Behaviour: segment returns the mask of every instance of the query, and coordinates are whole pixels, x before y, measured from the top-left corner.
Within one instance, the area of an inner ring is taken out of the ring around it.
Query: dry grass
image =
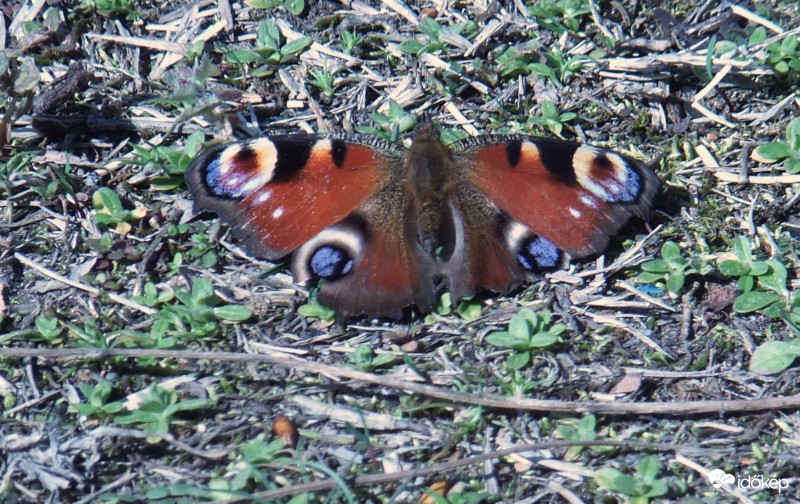
[[[800,487],[800,387],[792,356],[800,354],[794,327],[800,326],[796,245],[799,160],[768,163],[758,145],[786,141],[799,106],[800,50],[785,41],[797,38],[800,12],[794,2],[774,2],[753,11],[725,4],[675,2],[637,12],[629,2],[550,1],[550,10],[521,10],[521,2],[406,3],[394,0],[313,4],[294,16],[292,0],[265,10],[225,1],[189,3],[96,0],[68,6],[13,0],[3,7],[1,85],[0,192],[0,499],[4,502],[231,502],[541,502],[753,501],[792,502]],[[665,184],[649,224],[633,222],[601,257],[546,276],[507,296],[484,295],[459,307],[399,322],[355,320],[336,326],[281,267],[248,258],[213,215],[193,216],[182,174],[203,141],[260,132],[375,129],[383,122],[396,124],[430,113],[450,139],[486,132],[529,132],[602,144],[652,161]],[[512,352],[489,343],[525,307],[567,326],[557,343],[530,352],[531,362],[515,371],[508,366]],[[645,283],[641,265],[668,252],[676,242],[688,274]],[[744,310],[739,281],[721,263],[728,258],[749,264],[756,294],[771,303]],[[715,490],[706,478],[716,468],[742,479],[761,475],[789,487],[758,490],[730,484]],[[550,103],[577,116],[542,117]],[[450,500],[419,500],[432,488]],[[271,49],[265,22],[281,36]]]

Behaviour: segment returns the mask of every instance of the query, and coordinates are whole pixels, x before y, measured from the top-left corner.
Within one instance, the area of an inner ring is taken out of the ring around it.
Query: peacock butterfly
[[[399,317],[407,305],[428,311],[440,286],[448,285],[453,301],[482,288],[504,293],[524,280],[531,273],[557,267],[565,254],[575,259],[603,251],[612,235],[632,216],[647,216],[660,182],[652,170],[639,161],[611,151],[572,142],[537,137],[487,135],[470,138],[445,147],[433,123],[423,122],[416,128],[408,150],[376,137],[355,134],[277,135],[213,147],[202,153],[187,170],[186,179],[197,209],[217,211],[252,254],[272,260],[291,254],[291,270],[297,283],[316,277],[323,279],[317,299],[345,318],[352,315]]]

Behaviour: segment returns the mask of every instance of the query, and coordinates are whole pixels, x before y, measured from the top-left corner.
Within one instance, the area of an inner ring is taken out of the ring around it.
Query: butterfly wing
[[[576,258],[601,252],[615,233],[633,216],[646,217],[659,185],[658,177],[643,163],[614,152],[576,143],[543,138],[515,136],[486,136],[462,141],[452,147],[462,186],[455,201],[463,221],[461,240],[446,268],[453,297],[471,294],[478,286],[502,292],[525,279],[529,272],[552,268],[558,265],[564,253]]]
[[[196,159],[187,171],[186,179],[195,201],[195,210],[215,210],[230,226],[235,235],[253,255],[275,260],[292,253],[292,271],[297,282],[317,276],[325,280],[319,292],[319,300],[344,315],[366,313],[377,315],[399,316],[400,309],[411,304],[430,306],[434,291],[430,266],[419,253],[407,215],[408,199],[401,186],[392,183],[402,172],[402,151],[393,144],[372,137],[356,135],[286,135],[266,137],[212,148]]]
[[[246,142],[224,145],[207,150],[187,170],[186,179],[198,210],[213,210],[229,223],[235,235],[253,254],[269,259],[278,259],[293,251],[326,228],[344,219],[386,185],[394,175],[393,168],[399,155],[395,146],[371,137],[351,136],[282,135],[259,138]]]
[[[544,138],[492,136],[476,141],[467,140],[453,148],[463,157],[466,177],[501,210],[512,219],[528,228],[535,235],[545,239],[575,259],[603,251],[611,237],[633,216],[644,217],[648,214],[660,182],[654,172],[641,162],[615,152],[586,145]]]

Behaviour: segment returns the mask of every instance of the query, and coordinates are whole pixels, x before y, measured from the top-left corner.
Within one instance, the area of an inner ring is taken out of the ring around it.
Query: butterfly
[[[374,317],[401,318],[404,308],[415,304],[424,313],[435,303],[437,291],[446,285],[454,301],[483,289],[504,293],[526,280],[531,274],[558,267],[566,257],[579,258],[602,252],[611,237],[632,217],[647,217],[660,182],[655,173],[642,162],[612,151],[568,141],[519,135],[488,135],[472,137],[445,147],[434,124],[426,121],[416,126],[408,149],[376,137],[357,134],[293,134],[268,136],[212,147],[202,153],[188,168],[185,176],[197,211],[210,210],[219,214],[251,254],[273,261],[291,254],[291,270],[296,283],[322,278],[317,301],[336,310],[341,318],[364,314]]]

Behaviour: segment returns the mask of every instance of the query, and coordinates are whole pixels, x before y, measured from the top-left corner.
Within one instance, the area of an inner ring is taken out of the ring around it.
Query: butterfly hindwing
[[[403,308],[414,304],[426,311],[434,301],[435,289],[433,283],[435,268],[433,260],[421,249],[414,233],[413,222],[409,220],[408,206],[411,202],[400,186],[394,185],[380,192],[343,222],[325,230],[300,248],[292,257],[292,271],[296,280],[302,281],[315,277],[324,279],[317,298],[322,304],[336,308],[339,319],[364,313],[374,316],[401,317]]]

